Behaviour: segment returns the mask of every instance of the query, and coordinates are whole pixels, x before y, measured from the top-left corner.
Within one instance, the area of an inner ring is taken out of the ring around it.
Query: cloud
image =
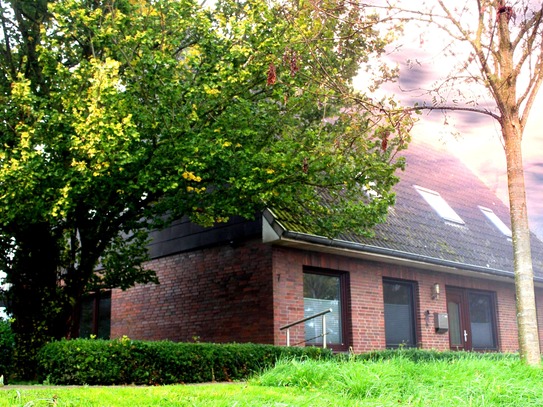
[[[448,142],[448,147],[494,191],[501,200],[508,204],[507,179],[505,156],[499,123],[487,114],[460,112],[425,111],[419,118],[419,122],[412,132],[432,143]],[[448,43],[441,38],[437,30],[427,33],[423,37],[419,37],[420,30],[406,30],[399,49],[387,55],[389,65],[399,67],[399,80],[395,83],[390,83],[383,86],[382,91],[394,95],[404,106],[412,106],[416,103],[430,105],[441,100],[433,100],[429,91],[439,84],[443,85],[445,76],[451,72],[458,72],[457,68],[465,61],[465,54],[456,54],[454,58],[449,58],[447,51]],[[526,189],[531,227],[543,241],[543,154],[543,117],[540,113],[543,109],[543,92],[539,93],[525,129],[522,148],[524,157]],[[441,88],[441,95],[446,99],[446,103],[464,107],[468,106],[495,112],[495,104],[481,84],[463,82],[465,76],[449,86]]]

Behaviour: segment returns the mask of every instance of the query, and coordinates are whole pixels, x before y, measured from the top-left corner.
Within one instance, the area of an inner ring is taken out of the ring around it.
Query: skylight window
[[[509,227],[490,209],[485,207],[479,206],[479,208],[484,215],[506,236],[510,238],[512,237],[512,233]]]
[[[465,223],[460,217],[441,196],[439,193],[422,187],[415,185],[415,188],[419,193],[426,201],[444,220],[452,222],[458,224],[464,225]]]
[[[370,199],[379,198],[382,196],[375,190],[376,184],[374,181],[370,181],[369,183],[362,185],[362,189],[366,197]]]

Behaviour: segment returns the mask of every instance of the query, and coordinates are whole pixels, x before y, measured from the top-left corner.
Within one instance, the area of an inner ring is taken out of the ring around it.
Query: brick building
[[[508,208],[472,173],[456,158],[445,152],[414,144],[405,153],[407,165],[396,188],[397,203],[390,211],[387,222],[377,227],[373,239],[347,234],[331,239],[300,232],[294,223],[277,211],[267,210],[254,222],[237,219],[209,230],[180,220],[167,229],[153,234],[148,267],[155,269],[161,283],[138,286],[125,292],[114,290],[111,295],[110,337],[126,335],[133,339],[218,342],[245,342],[286,344],[286,334],[281,326],[330,308],[326,321],[327,343],[335,349],[358,352],[402,346],[442,349],[517,351],[517,336],[512,248]],[[290,328],[290,342],[298,345],[322,343],[321,319],[317,318]],[[543,244],[533,237],[533,251],[541,334],[543,337]]]

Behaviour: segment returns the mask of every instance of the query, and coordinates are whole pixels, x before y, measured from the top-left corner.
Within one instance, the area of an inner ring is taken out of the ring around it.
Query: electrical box
[[[448,314],[446,313],[434,313],[434,321],[436,333],[445,333],[448,331],[449,327],[448,318]]]

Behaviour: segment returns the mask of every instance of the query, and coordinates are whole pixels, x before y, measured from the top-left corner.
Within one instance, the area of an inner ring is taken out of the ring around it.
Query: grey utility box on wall
[[[446,313],[434,313],[434,319],[435,329],[437,333],[445,333],[448,331],[449,327],[448,318],[448,314]]]

